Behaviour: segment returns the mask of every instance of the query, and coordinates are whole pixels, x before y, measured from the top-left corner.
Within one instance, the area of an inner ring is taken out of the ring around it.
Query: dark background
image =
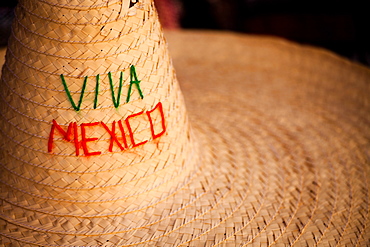
[[[183,14],[181,20],[181,27],[188,28],[223,29],[254,34],[262,34],[278,36],[301,43],[324,47],[350,59],[370,66],[370,38],[370,20],[369,8],[366,3],[370,3],[369,1],[317,0],[183,0],[181,3],[183,7]]]
[[[160,14],[164,17],[164,26],[198,29],[228,30],[252,34],[275,35],[301,43],[324,47],[352,60],[370,66],[370,17],[366,1],[320,0],[156,0]],[[0,2],[0,45],[6,45],[7,38],[10,33],[10,25],[13,15],[13,9],[16,4],[16,0],[8,0]],[[176,25],[169,25],[169,22],[176,22]]]

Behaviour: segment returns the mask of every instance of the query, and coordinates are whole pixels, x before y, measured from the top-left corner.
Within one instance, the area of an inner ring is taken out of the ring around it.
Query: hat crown
[[[185,182],[194,168],[197,158],[192,141],[183,99],[172,66],[153,2],[148,0],[130,1],[33,1],[23,0],[18,7],[1,80],[4,85],[1,89],[1,159],[5,168],[1,178],[10,191],[18,195],[13,203],[28,208],[28,202],[19,202],[24,195],[45,213],[76,215],[82,214],[78,203],[84,203],[85,216],[113,215],[153,204]],[[53,208],[53,203],[63,203],[61,210]],[[152,191],[156,191],[156,197],[148,196]]]
[[[111,72],[117,72],[125,70],[132,64],[143,63],[146,58],[156,52],[155,48],[159,47],[163,41],[160,27],[152,1],[144,0],[131,5],[131,1],[106,1],[83,1],[78,5],[71,2],[67,5],[62,2],[52,3],[45,1],[21,1],[18,6],[13,29],[18,31],[11,37],[16,40],[12,42],[38,54],[38,56],[30,53],[28,62],[34,64],[34,66],[51,75],[66,74],[73,78],[78,78]],[[154,49],[151,51],[143,49],[143,45]],[[48,59],[49,64],[42,60],[37,61],[36,59]],[[18,52],[24,56],[24,49]]]

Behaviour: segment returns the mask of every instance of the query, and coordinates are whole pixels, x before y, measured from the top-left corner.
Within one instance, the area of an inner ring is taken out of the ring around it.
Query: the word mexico
[[[154,140],[162,136],[166,131],[166,127],[162,103],[160,102],[152,109],[147,111],[143,111],[130,115],[124,119],[112,122],[112,123],[97,122],[77,124],[76,122],[69,123],[68,127],[64,128],[53,119],[48,142],[48,152],[52,154],[55,147],[56,135],[58,135],[58,145],[74,145],[75,153],[76,157],[82,155],[80,151],[82,150],[83,156],[93,156],[102,154],[102,151],[114,152],[113,147],[116,146],[116,150],[124,151],[130,148],[134,148],[144,144],[151,140]],[[110,137],[109,146],[107,145],[106,150],[90,150],[89,145],[102,139],[101,137],[90,137],[91,133],[94,132],[93,128],[102,128],[96,133],[101,133],[101,130],[104,130],[104,134],[108,134]],[[138,122],[147,128],[147,130],[140,129],[136,126]],[[140,140],[134,137],[140,134]],[[144,138],[142,133],[146,133]],[[120,134],[116,135],[118,131]]]

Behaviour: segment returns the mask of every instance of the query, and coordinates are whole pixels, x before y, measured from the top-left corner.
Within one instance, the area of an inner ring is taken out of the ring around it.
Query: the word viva
[[[82,87],[79,100],[77,105],[73,99],[63,74],[60,75],[64,89],[71,104],[75,111],[79,111],[83,100],[88,79],[88,76],[85,77]],[[132,86],[135,85],[142,100],[144,97],[143,93],[140,87],[140,82],[137,76],[135,66],[131,65],[130,68],[130,84],[127,95],[126,99],[126,103],[129,103],[132,91]],[[117,98],[115,95],[113,81],[111,72],[109,72],[108,75],[110,87],[112,95],[112,99],[114,107],[118,108],[120,104],[123,80],[123,72],[120,73],[119,85],[117,94]],[[94,109],[96,109],[98,104],[98,100],[100,80],[100,76],[99,73],[96,77],[95,95],[94,100]]]
[[[68,128],[65,129],[58,124],[55,120],[53,120],[48,141],[48,152],[52,154],[55,147],[55,135],[58,134],[61,136],[60,140],[74,146],[76,156],[80,156],[82,151],[84,156],[91,156],[100,155],[104,151],[108,150],[109,152],[113,152],[113,146],[122,151],[131,148],[137,147],[146,143],[151,140],[154,140],[162,136],[166,131],[166,127],[162,104],[160,101],[154,108],[148,111],[143,111],[130,115],[124,119],[117,121],[113,121],[110,125],[102,122],[83,123],[79,125],[75,122],[69,123]],[[96,137],[92,137],[87,134],[90,128],[104,128],[104,133],[108,133],[110,137],[109,146],[105,147],[107,150],[90,150],[89,143],[98,141],[102,138]],[[135,139],[136,131],[143,131],[141,130],[137,130],[131,126],[135,119],[137,121],[146,121],[146,126],[148,126],[147,136],[142,140],[138,141]],[[120,135],[117,135],[116,129],[119,129]],[[66,145],[61,142],[57,145]]]

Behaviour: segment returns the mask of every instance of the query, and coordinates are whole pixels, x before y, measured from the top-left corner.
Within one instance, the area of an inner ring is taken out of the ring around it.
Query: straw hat
[[[168,33],[170,46],[186,103],[186,107],[172,66],[153,5],[151,0],[127,1],[36,1],[24,0],[19,4],[2,72],[0,94],[0,146],[1,246],[239,246],[290,246],[365,246],[370,245],[369,93],[370,71],[327,52],[274,39],[229,34],[186,32]]]

